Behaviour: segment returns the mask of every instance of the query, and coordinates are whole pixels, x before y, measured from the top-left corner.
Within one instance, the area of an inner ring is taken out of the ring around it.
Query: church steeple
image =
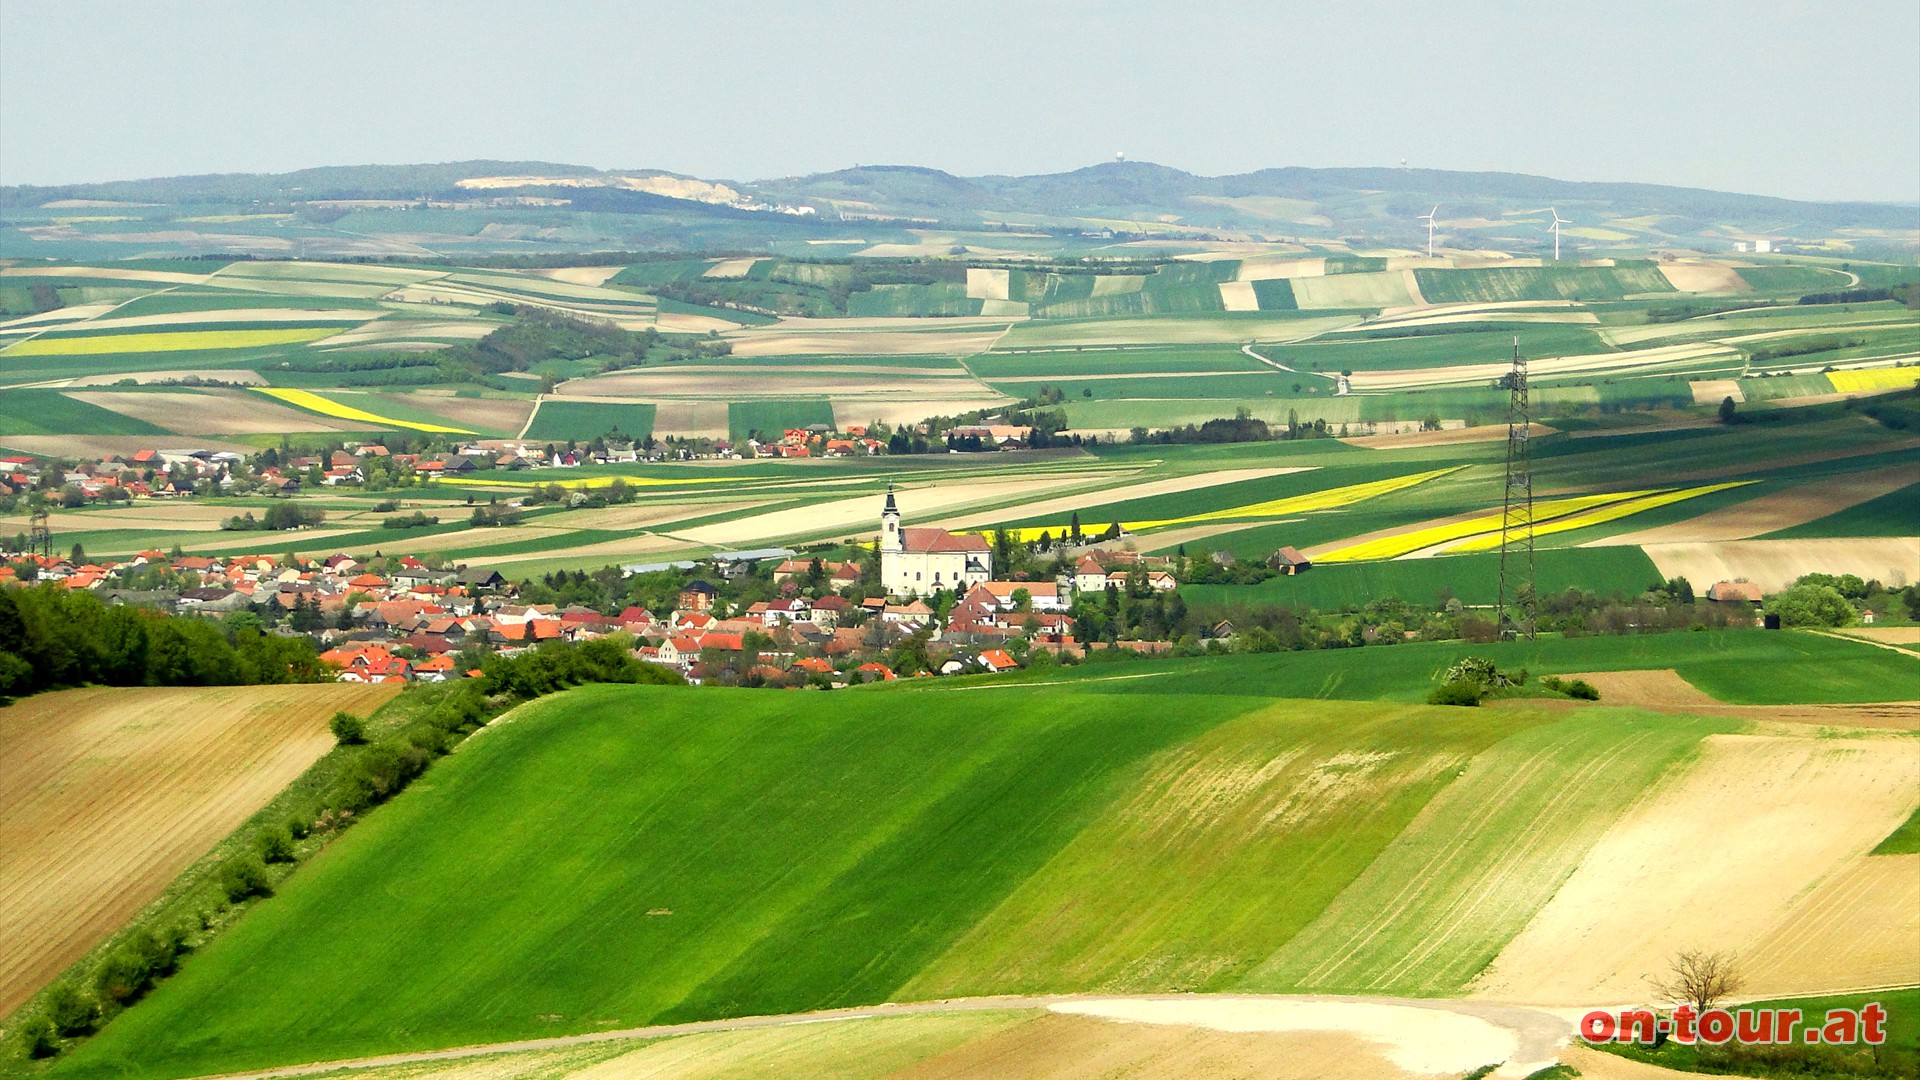
[[[900,512],[896,502],[891,483],[889,483],[881,516],[881,528],[880,549],[883,553],[889,552],[898,553],[904,551],[903,538],[900,527]]]

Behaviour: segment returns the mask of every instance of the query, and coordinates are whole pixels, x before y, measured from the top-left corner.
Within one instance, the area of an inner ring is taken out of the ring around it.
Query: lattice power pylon
[[[1501,639],[1523,638],[1531,641],[1535,634],[1535,573],[1533,492],[1530,459],[1530,408],[1527,367],[1515,337],[1511,372],[1506,376],[1510,393],[1506,472],[1500,546],[1499,583],[1496,619]]]
[[[42,555],[50,558],[52,554],[52,543],[49,525],[49,514],[43,506],[34,508],[29,519],[28,544],[28,553]]]

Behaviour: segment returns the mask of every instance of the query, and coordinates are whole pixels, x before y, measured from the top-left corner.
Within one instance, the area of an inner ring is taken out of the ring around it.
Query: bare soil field
[[[1920,742],[1906,738],[1831,739],[1766,735],[1713,735],[1703,741],[1698,759],[1672,773],[1600,838],[1556,895],[1504,949],[1476,983],[1476,995],[1501,1000],[1583,1005],[1637,1001],[1646,997],[1646,976],[1660,971],[1679,949],[1736,950],[1758,976],[1774,961],[1757,949],[1803,897],[1862,857],[1907,818],[1917,803],[1914,777],[1920,770]],[[1850,987],[1858,975],[1828,967],[1825,975],[1795,991],[1809,993]]]
[[[1227,311],[1259,311],[1258,299],[1251,281],[1220,282],[1219,290],[1223,306]]]
[[[1475,427],[1446,428],[1441,430],[1350,437],[1339,440],[1350,445],[1383,450],[1506,440],[1509,432],[1504,425],[1488,424]],[[1531,436],[1536,438],[1557,433],[1557,429],[1535,422],[1528,429]]]
[[[888,376],[862,373],[833,375],[805,368],[762,371],[731,367],[704,372],[663,369],[657,374],[611,374],[567,382],[561,389],[568,398],[625,398],[654,401],[664,398],[737,401],[759,398],[800,398],[878,396],[910,396],[918,399],[995,397],[993,390],[960,371],[920,377]],[[920,413],[919,420],[937,410]]]
[[[692,313],[659,311],[655,317],[655,325],[663,332],[704,334],[713,331],[724,333],[738,328],[738,324],[721,318]]]
[[[745,357],[791,355],[969,355],[989,349],[1002,332],[1000,328],[967,331],[911,330],[870,330],[803,332],[783,331],[778,325],[730,334],[734,355]]]
[[[1750,292],[1751,288],[1730,265],[1713,263],[1678,262],[1664,262],[1659,265],[1660,272],[1677,291],[1696,293],[1719,293]]]
[[[268,434],[288,432],[353,431],[375,430],[379,426],[363,422],[329,417],[282,405],[263,395],[234,390],[211,389],[170,392],[139,392],[102,390],[74,391],[66,396],[174,431],[189,435]]]
[[[111,267],[33,266],[11,266],[0,269],[0,277],[33,277],[37,276],[94,278],[160,284],[197,284],[206,280],[212,274],[196,274]]]
[[[1324,275],[1326,259],[1322,258],[1299,259],[1295,258],[1264,258],[1244,260],[1237,273],[1238,280],[1246,282],[1280,278],[1318,277]]]
[[[1552,1060],[1549,1046],[1532,1045],[1523,1049],[1515,1031],[1477,1016],[1440,1005],[1432,1008],[1359,1000],[1191,995],[1165,998],[1141,997],[1070,1001],[1052,1006],[1054,1012],[1106,1018],[1130,1024],[1167,1025],[1237,1033],[1331,1033],[1347,1035],[1362,1044],[1347,1051],[1376,1059],[1371,1076],[1422,1075],[1459,1075],[1484,1065],[1519,1059],[1524,1071],[1546,1066]]]
[[[931,399],[908,393],[892,398],[837,398],[832,402],[836,422],[843,430],[847,425],[868,424],[877,420],[895,426],[918,423],[933,415],[953,415],[974,410],[996,408],[1007,404],[1014,399],[1002,396],[980,396]]]
[[[787,537],[814,536],[866,536],[877,531],[882,498],[878,495],[864,495],[717,523],[671,534],[688,542],[716,546],[768,542]],[[896,495],[904,512],[916,522],[929,512],[1037,495],[1086,482],[1089,477],[1082,475],[1038,480],[986,481],[970,478],[943,484],[900,488]]]
[[[477,560],[490,567],[502,566],[514,563],[547,560],[561,556],[570,557],[603,557],[610,558],[644,555],[653,555],[687,550],[689,545],[681,541],[653,534],[640,533],[618,540],[586,545],[496,556],[484,556]]]
[[[1603,701],[1610,705],[1626,705],[1666,712],[1745,719],[1755,722],[1920,731],[1920,703],[1902,702],[1847,704],[1729,705],[1709,696],[1680,677],[1673,669],[1578,673],[1568,677],[1586,680],[1601,691]]]
[[[1011,270],[1003,269],[977,268],[968,268],[966,272],[966,295],[971,298],[995,300],[1009,300]]]
[[[170,502],[148,502],[116,509],[101,509],[82,512],[56,510],[49,513],[49,527],[56,532],[75,532],[99,530],[156,530],[213,531],[236,512],[231,508],[178,500]],[[28,526],[28,516],[23,513],[0,516],[0,532],[25,530]]]
[[[1838,631],[1845,635],[1879,643],[1902,645],[1913,644],[1920,644],[1920,627],[1863,627]]]
[[[1601,371],[1627,371],[1670,364],[1724,354],[1732,356],[1732,349],[1716,343],[1706,342],[1661,347],[1624,353],[1606,353],[1547,358],[1530,361],[1530,372],[1539,377]],[[1398,370],[1358,371],[1349,379],[1355,390],[1386,390],[1465,383],[1488,383],[1504,375],[1510,364],[1490,363]]]
[[[1793,995],[1810,986],[1840,985],[1858,988],[1911,984],[1920,978],[1920,854],[1858,856],[1806,895],[1752,948],[1746,994],[1758,997]]]
[[[759,260],[756,256],[743,258],[725,259],[717,261],[701,275],[706,278],[717,279],[732,279],[745,277]]]
[[[334,744],[326,723],[336,709],[366,714],[398,692],[399,686],[320,685],[184,688],[93,688],[40,694],[0,711],[0,1015],[6,1014],[154,899],[178,874],[274,796]]]
[[[531,271],[535,275],[570,284],[593,287],[601,286],[625,268],[616,264],[612,266],[591,266],[539,269]]]
[[[124,329],[185,324],[232,323],[319,322],[364,323],[375,317],[378,313],[360,309],[312,310],[295,309],[237,308],[224,311],[198,310],[116,318],[97,318],[86,323],[87,330]]]
[[[1649,543],[1642,547],[1664,577],[1684,576],[1693,582],[1706,584],[1742,578],[1758,583],[1766,593],[1777,592],[1807,573],[1856,574],[1898,588],[1920,580],[1920,537],[1896,538],[1828,538],[1785,540],[1745,540],[1710,542]]]
[[[730,432],[727,402],[709,400],[705,401],[671,401],[657,403],[654,424],[655,436],[676,435],[690,437],[727,438]]]
[[[1582,545],[1590,547],[1743,540],[1810,522],[1893,492],[1913,483],[1917,472],[1912,465],[1900,465],[1824,479],[1776,491],[1669,525],[1609,537]]]
[[[1655,1065],[1634,1061],[1582,1045],[1576,1041],[1560,1051],[1558,1060],[1577,1069],[1582,1080],[1696,1080],[1701,1074],[1671,1070]]]
[[[171,369],[164,371],[111,374],[83,376],[39,385],[72,387],[105,386],[130,380],[141,385],[172,382],[194,377],[204,380],[249,385],[265,385],[267,381],[257,371],[223,368],[219,369]]]
[[[423,411],[439,416],[450,425],[505,432],[516,436],[532,412],[534,401],[530,398],[474,398],[458,397],[448,393],[417,391],[400,399]],[[376,406],[371,411],[379,413]]]
[[[1716,379],[1714,380],[1697,380],[1689,383],[1689,389],[1695,404],[1704,405],[1718,405],[1725,399],[1731,397],[1737,404],[1747,401],[1739,379]]]
[[[0,437],[0,446],[39,456],[70,458],[91,458],[108,453],[134,453],[144,449],[175,447],[228,451],[249,455],[257,453],[259,448],[242,443],[226,442],[200,435],[143,436],[56,435],[14,435]],[[328,430],[314,427],[283,428],[289,431]]]

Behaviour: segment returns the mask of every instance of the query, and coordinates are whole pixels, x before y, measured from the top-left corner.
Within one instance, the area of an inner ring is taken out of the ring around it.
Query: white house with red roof
[[[882,512],[880,546],[882,585],[890,595],[902,597],[926,596],[941,590],[964,592],[968,587],[992,580],[992,549],[984,537],[970,534],[956,534],[940,528],[901,528],[901,516],[892,489],[888,490]]]

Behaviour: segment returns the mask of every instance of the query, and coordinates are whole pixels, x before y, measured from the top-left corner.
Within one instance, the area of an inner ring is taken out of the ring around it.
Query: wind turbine
[[[1435,217],[1437,213],[1437,203],[1428,214],[1419,218],[1427,222],[1428,239],[1427,246],[1427,257],[1431,260],[1434,256],[1434,232],[1436,224]]]
[[[1554,238],[1554,261],[1559,261],[1561,257],[1560,248],[1560,225],[1573,223],[1568,219],[1563,219],[1558,216],[1556,209],[1550,207],[1549,211],[1552,218],[1551,227]]]

